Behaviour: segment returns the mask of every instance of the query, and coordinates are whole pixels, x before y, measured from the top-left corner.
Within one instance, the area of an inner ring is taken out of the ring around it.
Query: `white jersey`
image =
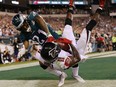
[[[72,26],[68,25],[66,25],[63,32],[62,37],[66,38],[72,41],[72,44],[75,46],[79,53],[82,61],[83,58],[87,58],[85,55],[85,50],[90,37],[91,32],[89,31],[88,33],[85,27],[85,30],[84,28],[79,39],[76,43],[76,41],[73,33]],[[53,64],[53,68],[60,70],[62,70],[66,69],[70,67],[70,64],[69,64],[71,60],[72,59],[68,56],[73,56],[71,54],[67,52],[62,50],[59,55],[58,57],[61,57],[57,59]]]
[[[70,65],[69,64],[71,60],[69,56],[71,56],[71,54],[65,51],[61,50],[61,51],[58,57],[60,57],[52,63],[51,64],[52,68],[58,69],[59,70],[63,70],[69,68]],[[40,62],[44,64],[46,62],[41,56],[39,52],[36,52],[35,55],[32,56],[35,57],[37,60],[42,61]]]
[[[68,25],[66,25],[63,32],[62,37],[66,38],[72,41],[72,43],[76,48],[80,55],[81,59],[86,58],[87,58],[85,55],[85,53],[88,42],[89,41],[91,32],[90,31],[88,32],[85,27],[82,32],[78,41],[76,43],[76,41],[75,37],[73,33],[72,26]]]
[[[90,33],[89,31],[89,35],[87,32],[85,28],[83,31],[82,31],[80,39],[79,39],[77,43],[76,41],[72,30],[72,26],[68,25],[66,25],[63,32],[62,37],[66,38],[72,41],[72,44],[76,47],[79,52],[81,59],[86,58],[86,57],[84,53],[85,49],[87,45],[88,39],[89,41]],[[59,69],[57,70],[62,70],[66,69],[70,67],[70,65],[69,65],[71,61],[71,58],[68,56],[73,56],[71,54],[63,50],[61,50],[60,54],[57,56],[60,57],[51,64],[52,68]],[[44,64],[44,62],[47,62],[41,57],[40,53],[37,52],[37,53],[33,56]]]

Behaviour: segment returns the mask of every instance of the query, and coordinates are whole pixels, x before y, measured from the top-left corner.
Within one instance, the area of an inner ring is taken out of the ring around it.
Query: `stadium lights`
[[[62,1],[62,4],[69,4],[69,2],[67,1]]]
[[[82,1],[75,1],[74,3],[77,5],[81,5],[86,4]],[[68,6],[69,2],[67,1],[62,1],[62,4],[67,4]]]
[[[78,2],[80,1],[74,3],[76,4],[80,4],[81,5],[82,4],[83,6],[84,2],[80,2],[82,1]]]
[[[1,3],[3,1],[1,0],[0,0]]]
[[[50,1],[35,1],[32,3],[37,4],[50,4]]]
[[[59,1],[52,1],[51,4],[61,4],[61,2]]]
[[[49,0],[42,0],[44,1],[40,0],[42,1],[38,0],[36,0],[32,2],[29,2],[36,5],[41,4],[54,4],[52,5],[59,4],[57,5],[62,4],[68,5],[70,3],[68,1],[64,1],[60,0],[61,1],[55,0],[57,1],[53,0],[55,1]],[[88,2],[86,1],[75,1],[76,6],[77,5],[81,5],[88,4]],[[30,0],[30,1],[31,1],[32,0]]]
[[[111,0],[111,3],[116,3],[116,0]]]
[[[19,2],[17,1],[11,1],[12,4],[17,4],[18,6]]]

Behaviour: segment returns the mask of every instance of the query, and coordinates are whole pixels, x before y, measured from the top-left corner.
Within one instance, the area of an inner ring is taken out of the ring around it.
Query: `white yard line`
[[[57,87],[58,81],[59,80],[0,80],[0,85],[3,87]],[[86,80],[86,82],[84,83],[80,83],[74,80],[65,80],[65,85],[64,83],[63,87],[116,87],[116,80]]]
[[[105,57],[111,57],[109,56],[113,57],[112,56],[116,57],[116,51],[111,51],[107,52],[103,52],[97,53],[88,54],[86,55],[90,58],[94,58]]]
[[[39,64],[38,60],[37,62],[33,62],[24,64],[20,64],[7,66],[0,67],[0,71],[10,70],[15,69],[23,68],[28,67],[39,65]]]

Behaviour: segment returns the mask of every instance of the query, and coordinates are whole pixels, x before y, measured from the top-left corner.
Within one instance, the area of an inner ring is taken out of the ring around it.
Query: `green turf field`
[[[103,58],[89,59],[85,62],[83,63],[79,63],[80,67],[80,69],[79,73],[84,79],[89,80],[105,80],[103,79],[108,80],[106,79],[110,80],[110,79],[114,80],[115,79],[116,81],[116,57],[109,57],[111,58],[106,57],[108,58]],[[56,80],[59,78],[55,76],[46,72],[38,65],[39,66],[35,66],[26,68],[16,69],[14,70],[0,71],[0,80],[38,80],[36,79],[45,80],[49,79],[52,80]],[[67,70],[66,71],[68,75],[68,78],[66,79],[70,80],[73,79],[71,75],[72,75],[71,73],[71,69]]]

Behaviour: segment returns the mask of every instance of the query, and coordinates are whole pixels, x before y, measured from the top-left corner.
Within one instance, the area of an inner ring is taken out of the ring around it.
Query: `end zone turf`
[[[108,79],[115,80],[116,78],[116,73],[115,75],[116,69],[115,70],[116,64],[116,57],[108,57],[106,58],[93,59],[89,59],[84,63],[80,63],[80,69],[79,73],[84,79],[89,80],[110,80]],[[58,77],[55,76],[46,72],[38,65],[39,66],[33,66],[25,68],[10,70],[4,71],[0,71],[0,80],[39,80],[37,79],[42,80],[58,80]],[[65,71],[68,73],[68,77],[67,80],[72,80],[73,78],[72,79],[72,74],[71,69]]]

